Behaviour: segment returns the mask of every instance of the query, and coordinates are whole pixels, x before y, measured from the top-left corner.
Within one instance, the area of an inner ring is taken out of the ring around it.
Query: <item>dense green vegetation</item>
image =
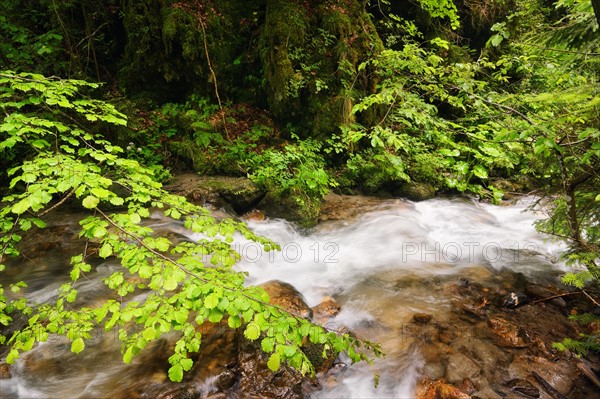
[[[243,224],[213,220],[205,210],[164,191],[161,185],[175,170],[190,169],[199,173],[247,176],[277,200],[287,201],[296,221],[307,228],[316,222],[320,201],[330,191],[400,194],[409,192],[415,183],[426,184],[428,192],[467,193],[498,203],[506,191],[536,190],[547,199],[548,218],[539,224],[539,229],[569,240],[568,260],[582,271],[565,275],[565,282],[580,288],[598,284],[600,197],[600,46],[596,2],[577,0],[515,2],[508,0],[482,2],[460,1],[379,2],[353,1],[298,2],[273,0],[240,3],[223,0],[174,2],[169,0],[128,2],[74,0],[67,2],[3,2],[0,6],[0,105],[4,115],[0,126],[1,258],[18,254],[17,243],[32,228],[44,228],[43,215],[71,200],[91,211],[81,222],[81,238],[96,243],[97,250],[72,257],[70,278],[56,303],[38,306],[17,295],[24,282],[0,290],[0,323],[18,331],[0,338],[12,346],[8,361],[55,333],[69,337],[74,353],[82,350],[91,330],[99,326],[108,330],[132,321],[145,327],[131,336],[121,328],[125,362],[172,328],[183,333],[171,360],[170,378],[177,380],[192,366],[187,353],[199,350],[200,338],[193,325],[227,319],[231,328],[244,328],[246,338],[261,341],[275,371],[282,360],[305,373],[314,371],[301,346],[305,337],[336,352],[347,351],[355,362],[381,353],[376,345],[324,330],[269,304],[263,290],[243,287],[244,276],[231,270],[238,256],[229,245],[235,231],[274,250],[274,244],[252,234]],[[138,290],[152,290],[148,300],[123,307],[114,299],[94,309],[77,306],[77,280],[91,269],[89,256],[118,257],[124,269],[106,278],[106,285],[122,297]],[[207,237],[196,244],[170,242],[139,223],[155,208]],[[598,349],[598,337],[585,337],[584,343],[566,340],[559,348]],[[17,313],[30,317],[26,326],[11,326]],[[199,262],[196,254],[212,255],[213,267]],[[138,275],[143,283],[131,284],[129,275]]]

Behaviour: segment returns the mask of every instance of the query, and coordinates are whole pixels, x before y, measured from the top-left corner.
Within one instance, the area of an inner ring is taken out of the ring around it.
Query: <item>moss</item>
[[[421,201],[433,198],[435,196],[436,190],[431,184],[422,182],[407,182],[393,192],[393,196],[403,197],[415,201]]]
[[[261,41],[262,52],[261,59],[263,64],[269,108],[273,115],[278,118],[282,118],[292,111],[292,115],[299,106],[293,83],[297,78],[296,73],[292,65],[289,52],[290,47],[302,46],[304,42],[304,36],[309,26],[309,21],[304,8],[294,2],[283,0],[269,0],[267,4],[265,20]]]
[[[119,75],[121,83],[130,95],[141,93],[154,96],[157,102],[174,101],[182,101],[193,92],[201,95],[214,97],[214,85],[209,70],[204,45],[204,38],[197,19],[197,14],[201,15],[206,24],[207,42],[212,66],[218,79],[219,89],[223,98],[227,98],[227,92],[238,92],[239,81],[243,81],[249,68],[244,68],[242,59],[254,62],[253,69],[258,67],[256,49],[250,45],[253,30],[260,21],[255,15],[262,2],[233,2],[224,0],[198,3],[201,7],[197,10],[185,11],[177,7],[177,0],[141,0],[134,2],[126,2],[123,8],[123,23],[127,39],[127,44],[124,58],[121,63]],[[244,51],[247,57],[240,57]]]
[[[304,228],[314,227],[317,223],[321,205],[320,201],[288,191],[276,192],[272,191],[267,193],[263,200],[259,203],[257,207],[265,212],[269,217],[282,218],[289,221],[294,222]]]
[[[334,1],[302,3],[304,8],[294,2],[275,0],[268,2],[266,18],[262,36],[264,81],[268,94],[269,107],[275,118],[296,124],[308,132],[305,136],[318,137],[327,136],[337,131],[342,124],[352,120],[351,112],[352,95],[371,91],[375,86],[365,74],[362,79],[355,79],[358,65],[383,48],[380,40],[362,2],[354,0],[342,2]],[[281,21],[286,21],[283,27]]]

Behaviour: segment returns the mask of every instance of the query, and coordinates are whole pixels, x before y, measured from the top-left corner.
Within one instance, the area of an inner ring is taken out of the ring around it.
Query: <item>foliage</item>
[[[452,0],[432,1],[434,0],[420,0],[419,3],[421,7],[431,15],[431,17],[438,18],[448,18],[450,21],[452,29],[457,29],[460,24],[458,13],[456,6]]]
[[[90,212],[81,221],[80,239],[96,245],[85,245],[83,251],[71,258],[69,272],[56,300],[48,303],[30,304],[20,292],[27,282],[13,284],[10,292],[0,289],[0,323],[9,327],[18,314],[27,317],[28,321],[10,336],[0,335],[1,342],[11,345],[6,362],[12,363],[37,342],[45,342],[53,333],[70,339],[72,353],[81,352],[94,329],[117,330],[122,344],[123,360],[128,363],[150,343],[173,330],[180,334],[170,359],[169,378],[180,382],[184,372],[191,369],[193,363],[188,354],[201,350],[201,335],[195,327],[206,322],[217,323],[226,319],[230,328],[243,328],[245,339],[260,340],[262,349],[270,355],[268,367],[275,372],[283,361],[305,374],[315,371],[302,349],[304,339],[324,345],[325,350],[346,351],[353,361],[367,360],[368,353],[381,354],[377,345],[324,329],[268,303],[269,298],[261,288],[244,286],[245,274],[231,269],[240,256],[231,247],[236,233],[262,245],[266,251],[277,248],[274,243],[255,235],[242,224],[228,219],[216,222],[204,208],[190,204],[183,198],[166,192],[156,180],[151,170],[130,159],[124,158],[122,149],[81,128],[84,121],[121,125],[126,123],[125,117],[109,104],[85,97],[85,89],[98,86],[83,81],[48,78],[40,75],[7,71],[0,74],[1,107],[6,115],[0,126],[0,152],[6,154],[18,145],[32,147],[33,155],[6,172],[12,179],[9,192],[0,200],[4,206],[0,212],[2,260],[11,255],[19,255],[17,243],[31,228],[44,228],[43,216],[74,197]],[[122,267],[105,277],[104,283],[116,296],[91,307],[78,298],[78,287],[93,271],[92,260],[96,257],[117,259]],[[181,220],[186,228],[202,236],[197,242],[177,242],[158,236],[142,222],[155,209],[173,220]],[[146,293],[145,300],[132,300],[137,293]],[[111,206],[122,210],[115,212],[106,211]],[[299,157],[302,163],[309,158]]]
[[[580,334],[579,339],[564,338],[563,341],[554,343],[553,347],[561,351],[568,350],[572,351],[578,356],[583,356],[587,355],[589,351],[596,351],[600,352],[600,338],[596,332],[592,334]],[[600,322],[600,317],[589,313],[585,313],[580,315],[570,315],[568,318],[583,325],[589,325]]]
[[[335,181],[331,179],[324,169],[324,162],[319,153],[321,146],[319,142],[308,139],[303,141],[299,140],[295,143],[285,145],[282,150],[270,149],[252,159],[249,165],[251,171],[249,175],[251,180],[268,191],[273,191],[279,194],[292,194],[296,202],[302,207],[315,200],[320,201],[328,192],[330,187],[335,185]]]
[[[343,127],[343,139],[349,148],[369,146],[389,159],[392,153],[397,161],[386,163],[390,165],[402,165],[403,180],[416,179],[429,179],[440,187],[488,195],[495,201],[499,200],[501,194],[489,182],[492,173],[502,176],[510,174],[519,162],[523,148],[519,145],[495,140],[497,131],[503,129],[494,121],[489,119],[477,121],[468,113],[472,107],[485,103],[478,98],[480,91],[488,85],[476,79],[477,72],[497,65],[483,59],[476,63],[464,64],[453,64],[440,57],[435,49],[429,51],[415,42],[405,44],[402,50],[386,50],[369,64],[382,77],[377,92],[361,99],[353,108],[353,113],[359,115],[369,109],[377,108],[382,116],[376,123],[369,126],[354,124]],[[438,48],[447,49],[450,43],[438,38],[432,41]],[[451,115],[443,115],[440,111],[440,105],[451,110]]]

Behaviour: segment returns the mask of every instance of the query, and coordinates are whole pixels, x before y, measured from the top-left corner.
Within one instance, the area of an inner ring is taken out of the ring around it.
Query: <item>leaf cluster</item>
[[[346,351],[353,361],[368,360],[369,354],[382,355],[378,345],[324,329],[271,304],[263,289],[244,286],[245,274],[232,268],[240,256],[231,245],[238,234],[258,243],[267,251],[277,249],[276,244],[251,232],[244,224],[228,219],[217,221],[210,216],[208,211],[164,190],[150,169],[131,159],[123,158],[123,149],[83,129],[74,115],[89,121],[120,125],[127,123],[125,117],[109,104],[82,96],[82,89],[96,86],[87,82],[44,77],[39,75],[6,71],[0,74],[0,103],[5,115],[0,128],[0,153],[10,152],[17,143],[33,148],[33,155],[6,172],[11,179],[8,193],[0,199],[3,207],[0,211],[0,262],[7,256],[19,255],[18,242],[31,228],[45,228],[44,216],[69,200],[78,201],[89,214],[80,220],[80,239],[93,245],[86,245],[84,251],[71,258],[69,272],[60,288],[58,297],[48,303],[29,303],[22,294],[27,282],[12,283],[10,293],[0,286],[0,324],[11,327],[17,316],[28,318],[26,324],[9,335],[0,335],[0,342],[10,344],[7,362],[12,363],[38,342],[46,342],[51,335],[62,335],[71,341],[71,351],[78,353],[85,349],[86,342],[96,329],[107,331],[116,330],[122,345],[123,360],[128,363],[150,343],[170,332],[176,332],[179,337],[170,361],[169,378],[179,382],[193,364],[189,354],[200,351],[202,337],[197,327],[204,323],[218,323],[225,319],[229,327],[242,329],[248,340],[261,340],[261,348],[270,355],[268,366],[275,372],[284,361],[305,374],[314,374],[314,368],[302,350],[303,341],[307,339],[337,353]],[[102,280],[115,295],[92,306],[78,299],[78,290],[84,280],[96,273],[91,261],[96,257],[115,260],[121,266]],[[163,217],[181,221],[185,228],[198,235],[198,240],[178,242],[159,235],[144,222],[156,211]],[[298,165],[309,159],[300,157]],[[314,146],[305,151],[317,151]],[[0,274],[6,268],[1,263]]]

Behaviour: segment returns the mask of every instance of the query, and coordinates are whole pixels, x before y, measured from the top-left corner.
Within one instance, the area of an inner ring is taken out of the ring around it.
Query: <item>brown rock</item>
[[[477,390],[475,386],[472,381],[466,378],[467,379],[464,379],[460,386],[460,389],[466,393],[470,395],[474,393]]]
[[[474,399],[503,399],[503,397],[501,396],[491,388],[490,387],[486,387],[474,393],[472,397]]]
[[[575,365],[564,359],[560,359],[552,361],[543,357],[522,355],[516,357],[508,368],[508,378],[523,380],[529,379],[533,372],[537,373],[553,387],[563,395],[569,395],[580,372]]]
[[[325,322],[330,318],[335,317],[341,311],[341,307],[332,297],[326,296],[320,304],[312,308],[314,321],[321,324]]]
[[[539,390],[530,382],[524,379],[515,379],[510,381],[506,384],[512,391],[520,395],[530,398],[539,398],[540,394]]]
[[[235,390],[241,394],[235,397],[243,397],[272,399],[279,398],[299,399],[303,397],[302,392],[302,386],[304,379],[300,373],[286,364],[281,364],[280,369],[277,373],[273,373],[267,366],[268,355],[264,354],[257,343],[243,340],[241,343],[241,350],[237,360],[240,376]]]
[[[448,360],[446,376],[447,380],[451,383],[461,383],[466,378],[471,379],[479,377],[482,370],[473,360],[463,353],[455,353],[449,356]]]
[[[8,363],[3,363],[1,364],[0,365],[0,379],[7,379],[12,377],[10,369],[10,365],[6,364]]]
[[[289,312],[299,317],[307,319],[312,319],[313,311],[306,303],[302,294],[295,289],[291,284],[276,280],[272,280],[260,285],[266,291],[269,296],[271,304],[277,305]]]
[[[429,323],[432,319],[432,315],[425,313],[415,313],[413,316],[413,321],[420,324],[425,324]]]
[[[265,213],[261,211],[256,209],[254,209],[241,216],[245,219],[249,221],[264,221],[266,218]]]
[[[495,318],[491,318],[488,320],[488,324],[494,334],[496,339],[501,346],[511,348],[523,348],[528,346],[529,338],[524,330],[515,324],[502,318],[499,317]]]
[[[442,379],[433,381],[428,379],[425,379],[419,383],[417,390],[417,399],[469,399],[472,397],[453,385],[448,384]]]

